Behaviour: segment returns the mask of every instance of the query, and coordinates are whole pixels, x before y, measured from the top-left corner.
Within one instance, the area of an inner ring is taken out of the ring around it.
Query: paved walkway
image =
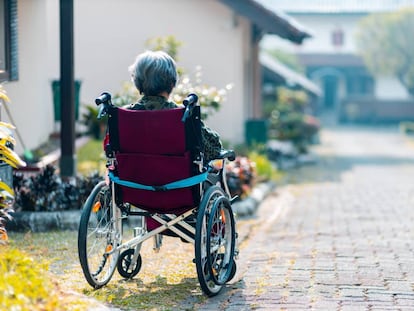
[[[314,149],[320,158],[318,164],[293,170],[288,186],[280,187],[262,203],[259,209],[260,224],[249,239],[241,245],[241,253],[235,282],[220,295],[210,299],[197,310],[401,310],[414,310],[414,145],[398,133],[397,128],[337,128],[331,127],[322,133],[322,144]]]

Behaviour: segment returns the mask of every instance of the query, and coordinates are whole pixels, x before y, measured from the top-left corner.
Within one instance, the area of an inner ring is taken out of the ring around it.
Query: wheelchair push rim
[[[208,189],[204,195],[198,212],[196,228],[195,247],[195,259],[198,279],[203,292],[209,297],[217,295],[222,289],[225,283],[231,279],[235,272],[234,258],[236,234],[234,218],[230,202],[222,189],[217,186],[213,186]]]
[[[117,215],[119,211],[112,208],[112,197],[110,187],[103,181],[95,186],[84,205],[79,225],[78,242],[78,251],[80,263],[85,277],[88,283],[95,288],[99,288],[107,284],[110,280],[116,268],[119,255],[119,251],[116,249],[121,240],[121,233],[119,229],[122,225],[120,215]]]

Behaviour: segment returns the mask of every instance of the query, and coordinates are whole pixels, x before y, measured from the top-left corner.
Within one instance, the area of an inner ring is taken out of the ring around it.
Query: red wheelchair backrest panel
[[[164,110],[130,110],[119,108],[118,113],[118,124],[120,152],[125,153],[159,154],[180,155],[186,151],[185,130],[185,126],[181,119],[183,114],[184,108],[180,108]]]

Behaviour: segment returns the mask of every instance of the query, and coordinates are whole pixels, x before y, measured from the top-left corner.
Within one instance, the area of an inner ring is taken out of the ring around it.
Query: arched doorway
[[[340,102],[344,94],[343,94],[345,83],[345,77],[343,73],[338,69],[329,67],[319,68],[310,73],[310,78],[320,86],[323,92],[319,100],[319,109],[323,111],[335,111],[339,108]]]
[[[323,98],[322,96],[323,104],[323,108],[326,109],[331,110],[337,106],[338,96],[338,77],[334,75],[328,75],[323,77],[322,76],[323,92]]]

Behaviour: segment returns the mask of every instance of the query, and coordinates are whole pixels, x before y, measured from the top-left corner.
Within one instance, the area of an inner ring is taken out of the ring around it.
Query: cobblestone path
[[[247,241],[242,244],[236,279],[221,295],[210,299],[196,310],[387,310],[414,310],[414,145],[394,128],[350,128],[329,128],[321,134],[322,144],[314,149],[319,158],[317,164],[305,166],[291,171],[288,185],[279,187],[261,204],[257,216],[260,220]]]

